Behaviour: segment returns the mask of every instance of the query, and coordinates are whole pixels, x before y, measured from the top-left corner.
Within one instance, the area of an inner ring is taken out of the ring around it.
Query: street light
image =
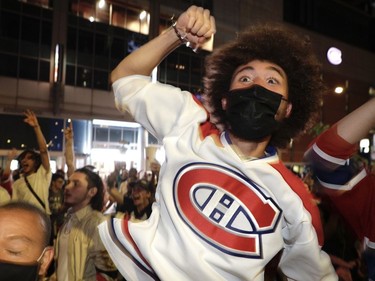
[[[327,58],[330,63],[334,65],[338,65],[341,64],[342,60],[342,54],[341,50],[335,47],[332,47],[328,49],[327,54]]]

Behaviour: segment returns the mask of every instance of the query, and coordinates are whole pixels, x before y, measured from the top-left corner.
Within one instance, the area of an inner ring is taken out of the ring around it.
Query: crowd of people
[[[0,264],[2,280],[56,280],[60,281],[91,280],[297,280],[301,281],[318,280],[375,280],[375,232],[372,227],[372,219],[375,212],[374,175],[363,162],[353,161],[359,141],[375,127],[375,99],[371,100],[348,115],[316,138],[306,150],[305,159],[310,172],[308,184],[291,172],[279,159],[277,151],[311,125],[325,89],[321,76],[320,64],[313,53],[311,43],[282,26],[253,26],[239,33],[236,39],[213,51],[206,59],[202,100],[175,86],[150,81],[151,72],[168,55],[183,44],[195,50],[210,39],[216,31],[215,20],[208,9],[192,6],[174,20],[170,28],[124,58],[111,74],[116,105],[120,111],[128,111],[134,119],[163,143],[166,153],[166,161],[162,166],[155,160],[150,165],[150,172],[141,176],[135,167],[125,168],[114,165],[114,171],[103,180],[93,166],[75,167],[73,123],[64,130],[66,168],[52,173],[47,145],[36,116],[32,110],[26,110],[24,122],[34,130],[38,145],[37,150],[9,151],[5,167],[1,171],[0,204]],[[10,163],[16,157],[19,164],[18,171],[11,171]]]
[[[145,178],[140,178],[135,168],[124,172],[117,183],[118,175],[116,168],[105,182],[95,170],[95,167],[89,165],[79,168],[75,168],[74,136],[72,123],[64,130],[65,140],[65,148],[64,152],[67,169],[59,169],[53,175],[49,163],[49,155],[44,137],[39,125],[38,120],[33,111],[27,109],[24,121],[34,129],[39,146],[39,150],[26,149],[20,153],[14,149],[9,152],[7,156],[6,166],[1,170],[0,207],[1,220],[0,243],[0,268],[8,274],[0,276],[0,280],[8,281],[21,280],[66,280],[124,280],[121,276],[108,254],[99,236],[98,225],[105,220],[106,201],[117,203],[116,214],[140,221],[149,217],[154,194],[151,190],[154,186],[154,182]],[[119,192],[123,183],[127,183],[126,192],[122,202],[116,202],[116,198],[108,192],[114,189]],[[18,161],[18,173],[11,172],[11,162],[15,157]],[[116,184],[110,182],[115,174]]]

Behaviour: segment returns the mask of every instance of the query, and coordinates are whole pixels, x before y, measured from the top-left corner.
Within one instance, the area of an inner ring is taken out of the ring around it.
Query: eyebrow
[[[273,66],[269,66],[265,69],[273,70],[279,74],[282,78],[286,79],[286,75],[285,73],[281,68]]]
[[[286,79],[286,76],[284,72],[281,68],[274,66],[271,65],[266,67],[266,70],[271,70],[276,72],[284,79]],[[240,73],[247,70],[256,70],[251,66],[244,66],[234,73],[233,78],[239,74]]]
[[[80,183],[82,182],[78,179],[71,179],[70,178],[69,183],[74,183],[75,185]]]
[[[33,240],[28,237],[24,235],[12,235],[14,236],[9,236],[7,239],[11,241],[18,240],[25,241],[25,242],[33,244],[34,242]]]

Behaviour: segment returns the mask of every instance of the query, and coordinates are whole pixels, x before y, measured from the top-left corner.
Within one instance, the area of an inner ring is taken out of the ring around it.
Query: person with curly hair
[[[289,143],[291,138],[296,137],[299,133],[312,127],[320,105],[321,96],[326,89],[321,78],[320,65],[313,53],[311,44],[307,38],[305,40],[292,33],[286,34],[284,29],[280,26],[261,25],[263,26],[253,26],[238,35],[236,40],[217,50],[206,59],[206,74],[204,78],[204,89],[203,96],[208,108],[212,108],[211,117],[217,119],[216,124],[221,124],[225,127],[230,124],[228,113],[222,106],[222,100],[231,87],[234,77],[232,73],[236,73],[241,80],[248,79],[241,84],[248,87],[253,83],[258,84],[254,79],[259,79],[254,71],[249,71],[239,72],[240,68],[254,61],[271,62],[281,68],[283,75],[287,74],[286,81],[286,95],[280,105],[287,108],[287,118],[282,118],[273,131],[267,144],[279,148],[283,148]],[[256,135],[248,137],[252,140],[262,140],[263,136],[257,137]],[[277,82],[269,79],[268,84]],[[248,77],[241,77],[245,73]],[[241,122],[238,126],[243,126]]]
[[[164,144],[166,159],[161,168],[158,184],[150,218],[141,223],[115,217],[99,226],[101,238],[121,274],[128,280],[274,280],[278,271],[291,280],[338,280],[327,254],[319,248],[323,241],[319,210],[302,182],[283,165],[277,154],[277,148],[282,147],[307,125],[319,102],[319,95],[324,89],[320,76],[319,65],[308,42],[281,27],[257,26],[238,34],[238,38],[216,50],[207,58],[202,102],[189,92],[173,86],[151,81],[151,72],[168,54],[184,43],[195,50],[216,32],[215,21],[209,10],[192,5],[163,33],[124,58],[111,74],[116,105],[120,111],[127,111],[145,128]]]

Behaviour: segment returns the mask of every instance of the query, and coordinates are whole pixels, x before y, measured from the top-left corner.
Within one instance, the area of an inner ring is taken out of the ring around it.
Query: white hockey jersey
[[[117,267],[126,280],[216,280],[264,280],[264,267],[280,250],[284,249],[280,264],[284,274],[293,280],[307,281],[312,280],[338,280],[328,256],[320,250],[316,231],[312,225],[312,218],[319,224],[317,209],[311,208],[310,198],[301,181],[281,164],[274,149],[269,146],[266,157],[255,160],[243,160],[235,153],[225,132],[220,133],[209,121],[207,111],[190,93],[169,85],[151,82],[149,77],[135,75],[116,81],[113,85],[116,105],[121,112],[129,111],[136,121],[163,142],[166,154],[166,160],[161,169],[156,198],[151,216],[147,221],[135,223],[115,218],[99,225],[102,240]],[[306,208],[313,210],[313,216],[308,212]]]

